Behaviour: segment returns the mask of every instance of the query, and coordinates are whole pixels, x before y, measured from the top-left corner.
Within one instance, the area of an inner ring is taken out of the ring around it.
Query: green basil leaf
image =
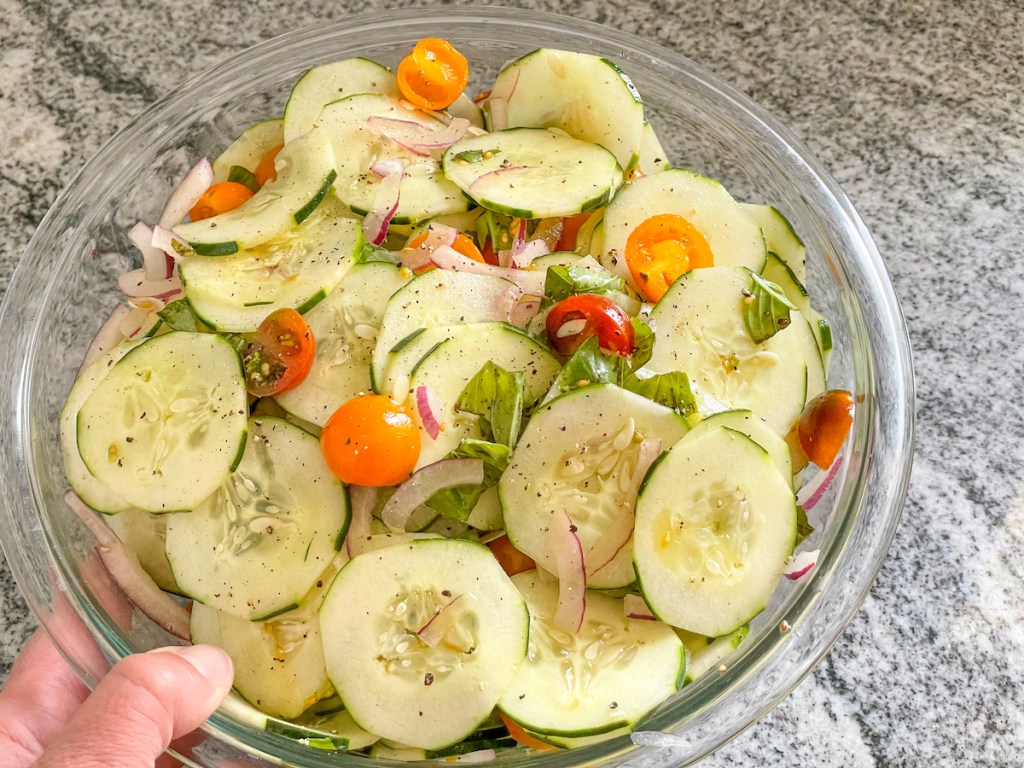
[[[625,358],[616,354],[608,354],[600,351],[598,337],[592,336],[586,340],[566,362],[561,370],[557,379],[557,384],[562,393],[587,385],[601,383],[609,383],[621,386],[629,372]]]
[[[751,287],[744,297],[744,320],[749,335],[755,343],[762,343],[790,324],[790,311],[795,308],[778,285],[766,280],[756,273],[752,273]]]
[[[573,295],[585,293],[602,294],[612,292],[625,292],[626,287],[623,279],[610,273],[576,266],[565,267],[556,265],[547,268],[545,283],[545,296],[555,303]]]
[[[174,330],[194,332],[205,332],[209,330],[208,326],[199,319],[188,302],[183,299],[168,303],[158,314],[164,322]]]
[[[496,148],[487,150],[469,150],[457,153],[452,158],[453,161],[467,164],[474,164],[490,158],[501,153],[501,149]]]
[[[486,211],[477,218],[475,225],[477,240],[482,250],[489,239],[495,252],[512,247],[512,235],[510,230],[511,218],[507,216],[491,211]]]
[[[655,333],[646,322],[634,316],[631,320],[634,331],[634,340],[633,351],[630,361],[630,367],[634,371],[642,367],[651,359],[655,337]]]
[[[372,262],[382,262],[394,264],[399,264],[400,260],[394,253],[382,247],[376,246],[371,243],[364,243],[356,256],[355,263],[358,264]]]
[[[484,482],[480,485],[458,486],[442,490],[434,494],[426,503],[443,517],[459,520],[465,522],[485,490],[497,485],[510,460],[510,450],[508,446],[483,440],[466,438],[446,458],[478,458],[484,462]]]
[[[494,442],[513,448],[521,430],[523,412],[533,405],[533,398],[526,384],[525,376],[518,372],[509,372],[489,360],[468,383],[456,403],[456,411],[473,413],[479,415],[484,435],[490,434]]]
[[[696,403],[687,374],[678,371],[663,374],[659,374],[642,380],[630,375],[624,386],[631,391],[664,406],[672,409],[684,416],[697,411]]]
[[[801,505],[797,505],[796,536],[794,547],[800,544],[816,530],[809,522],[805,510]]]

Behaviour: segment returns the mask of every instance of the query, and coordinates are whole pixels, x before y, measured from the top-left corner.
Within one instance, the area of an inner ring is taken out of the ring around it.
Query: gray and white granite
[[[726,0],[714,4],[685,0],[563,0],[512,3],[601,21],[679,50],[745,91],[798,133],[844,186],[872,232],[886,260],[907,315],[918,373],[918,442],[910,494],[895,545],[866,603],[825,662],[765,719],[703,762],[701,766],[758,765],[898,766],[1021,765],[1024,750],[1024,494],[1024,354],[1020,330],[1024,291],[1024,6],[1012,0],[898,2],[894,0]],[[61,187],[94,151],[133,115],[189,75],[275,33],[368,9],[367,2],[293,3],[286,13],[280,0],[125,0],[103,3],[0,0],[0,291],[4,287],[32,231]],[[33,626],[4,566],[0,566],[0,680]]]

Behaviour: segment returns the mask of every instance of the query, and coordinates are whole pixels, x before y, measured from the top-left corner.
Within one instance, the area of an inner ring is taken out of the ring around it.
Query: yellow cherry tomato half
[[[235,209],[252,197],[253,193],[248,187],[236,182],[225,181],[211,185],[203,194],[189,212],[192,221],[197,221],[215,216]]]
[[[675,214],[659,214],[645,220],[628,236],[625,251],[627,265],[640,292],[648,301],[657,302],[677,278],[693,269],[713,266],[714,261],[712,252],[705,238],[693,224],[683,217]]]
[[[269,181],[276,179],[277,175],[275,163],[277,155],[283,148],[283,144],[272,148],[265,153],[256,168],[254,173],[257,183],[261,187]]]
[[[417,43],[409,54],[400,62],[397,72],[398,87],[403,97],[419,109],[428,110],[441,110],[451,105],[465,89],[469,78],[469,67],[466,58],[445,40],[436,38],[424,38]]]
[[[420,454],[420,434],[409,408],[381,395],[362,395],[347,401],[329,419],[321,435],[321,449],[330,470],[345,483],[376,487],[398,485],[409,477],[414,470]]]

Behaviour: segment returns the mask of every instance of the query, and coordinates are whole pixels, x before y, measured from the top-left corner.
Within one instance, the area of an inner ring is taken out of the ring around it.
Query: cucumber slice
[[[239,166],[254,172],[266,152],[284,143],[283,119],[277,118],[257,123],[246,130],[212,163],[214,174],[214,183],[226,181],[232,166]]]
[[[749,409],[762,418],[780,435],[786,435],[802,411],[808,389],[807,343],[805,335],[809,330],[797,311],[791,311],[791,325],[760,344],[754,343],[746,329],[744,318],[744,291],[749,292],[752,276],[747,269],[736,267],[714,267],[691,271],[676,281],[650,314],[657,330],[652,356],[646,367],[655,372],[684,371],[696,389],[725,405],[727,409]]]
[[[420,360],[412,372],[410,386],[414,399],[416,387],[423,386],[429,387],[435,407],[434,416],[442,428],[435,440],[424,429],[417,407],[412,404],[421,433],[421,451],[417,466],[421,467],[441,459],[458,446],[462,439],[480,437],[477,419],[471,416],[460,416],[454,408],[464,388],[488,360],[510,372],[523,372],[530,391],[538,400],[549,389],[560,369],[560,364],[548,349],[516,327],[503,323],[484,323],[468,327],[456,337],[440,343]]]
[[[372,378],[376,393],[394,393],[400,401],[406,397],[408,381],[398,381],[401,374],[410,373],[415,364],[430,348],[423,349],[419,341],[416,348],[408,347],[424,329],[494,321],[508,322],[511,318],[511,312],[521,293],[520,289],[507,280],[494,276],[434,269],[417,276],[400,289],[388,300],[381,322],[381,328],[372,362]],[[393,354],[400,351],[406,363],[393,371]],[[417,354],[412,356],[406,349],[415,349]],[[443,339],[434,339],[434,344]]]
[[[355,725],[348,713],[342,710],[325,715],[316,715],[317,704],[306,713],[292,721],[270,716],[255,708],[236,693],[230,691],[220,706],[221,711],[252,727],[289,738],[312,748],[333,751],[347,749],[361,749],[374,743],[378,738]]]
[[[771,457],[781,475],[792,483],[793,474],[791,453],[787,442],[781,437],[762,419],[748,410],[730,410],[711,415],[692,428],[691,433],[701,434],[705,431],[724,426],[744,434],[764,449]]]
[[[347,493],[327,468],[317,438],[281,419],[262,417],[250,419],[250,436],[243,460],[236,471],[207,499],[191,513],[172,516],[167,524],[167,552],[176,580],[183,591],[196,600],[223,612],[253,621],[271,618],[299,606],[342,544],[349,520]]]
[[[174,578],[166,553],[165,543],[167,518],[163,515],[156,515],[140,510],[129,508],[107,517],[105,521],[124,544],[137,558],[144,571],[149,575],[160,589],[180,595],[180,590]]]
[[[652,125],[645,121],[642,129],[637,167],[641,174],[648,175],[669,170],[671,165],[660,141]]]
[[[484,491],[480,496],[466,521],[468,525],[477,530],[489,532],[501,530],[504,525],[497,485]]]
[[[315,215],[295,230],[294,235],[281,241],[263,245],[259,249],[213,259],[199,256],[182,258],[178,263],[187,300],[195,313],[203,322],[217,330],[232,332],[254,332],[268,315],[280,308],[292,308],[302,312],[309,311],[331,292],[351,267],[364,242],[360,221],[354,219]]]
[[[311,371],[299,386],[274,397],[283,409],[300,418],[322,427],[344,402],[371,389],[370,367],[384,309],[388,298],[408,281],[399,266],[384,262],[368,262],[355,265],[337,287],[305,317],[317,344],[316,355]]]
[[[80,408],[116,363],[141,342],[128,340],[114,347],[81,371],[68,394],[60,419],[61,443],[65,472],[70,486],[89,507],[104,513],[113,514],[130,506],[119,494],[92,475],[79,453],[77,427],[77,419]]]
[[[488,716],[525,656],[529,621],[523,599],[487,548],[469,541],[428,539],[390,547],[352,558],[335,580],[320,611],[328,675],[358,725],[383,737],[423,749],[441,749],[467,736]],[[447,610],[452,624],[433,648],[422,641],[417,632],[441,609]]]
[[[445,176],[481,207],[512,216],[532,219],[569,216],[599,208],[609,201],[622,181],[622,170],[612,154],[600,146],[576,139],[558,131],[533,128],[515,128],[463,139],[449,147],[444,156],[443,167]],[[483,159],[467,161],[464,153],[483,153]]]
[[[192,509],[217,489],[238,464],[245,447],[247,400],[240,357],[227,341],[213,334],[174,332],[150,338],[124,355],[82,404],[77,417],[78,449],[89,472],[107,487],[115,488],[129,505],[153,512],[168,512]]]
[[[737,649],[749,632],[749,624],[745,624],[732,632],[722,637],[708,637],[680,630],[677,631],[689,653],[684,685],[689,685],[714,668],[719,668],[724,660]]]
[[[672,628],[661,622],[627,619],[621,600],[588,590],[583,622],[575,636],[551,626],[558,601],[558,583],[539,579],[536,570],[515,575],[512,580],[526,600],[530,615],[530,643],[526,659],[497,704],[502,711],[531,732],[573,737],[601,734],[632,724],[681,687],[686,659],[681,641]]]
[[[532,415],[498,487],[508,536],[513,545],[550,572],[557,572],[557,559],[549,533],[552,517],[565,511],[576,526],[589,576],[588,586],[599,588],[621,587],[634,581],[629,546],[623,546],[611,561],[595,572],[596,563],[586,562],[587,554],[621,515],[632,515],[634,499],[628,491],[642,438],[659,438],[665,451],[688,432],[685,420],[673,411],[614,385],[594,385],[571,391],[544,404]]]
[[[303,136],[284,146],[276,158],[277,178],[264,184],[260,191],[236,209],[198,221],[181,224],[175,228],[176,235],[188,242],[199,256],[224,256],[257,246],[280,237],[309,217],[326,197],[336,176],[332,147],[326,137],[314,133]]]
[[[395,76],[389,69],[369,59],[359,57],[326,64],[309,70],[294,84],[285,109],[283,130],[284,142],[290,142],[313,129],[324,107],[330,103],[346,97],[358,94],[379,94],[399,99],[400,94]]]
[[[444,125],[434,118],[417,110],[405,108],[397,99],[382,95],[362,94],[341,99],[325,106],[317,121],[317,133],[327,136],[333,145],[338,174],[333,186],[337,197],[358,214],[364,215],[373,208],[380,179],[368,169],[379,160],[400,159],[407,170],[401,184],[398,207],[391,221],[395,225],[416,223],[435,216],[468,210],[468,202],[456,186],[443,177],[438,161],[431,156],[421,156],[401,147],[390,139],[372,132],[367,122],[373,116],[407,121],[442,130]]]
[[[687,631],[719,637],[735,630],[761,611],[777,587],[787,558],[792,553],[796,532],[796,506],[794,494],[766,451],[745,435],[723,426],[683,438],[650,470],[637,498],[633,551],[638,583],[648,605],[660,620]]]
[[[505,66],[499,74],[491,91],[491,99],[503,99],[507,103],[508,127],[560,128],[576,138],[603,146],[614,155],[623,170],[635,167],[640,150],[644,121],[642,100],[629,78],[610,60],[593,55],[550,49],[539,49]]]
[[[673,169],[638,178],[624,187],[607,208],[603,222],[604,250],[603,262],[632,284],[632,278],[624,256],[626,243],[630,234],[647,219],[657,214],[673,214],[683,216],[704,236],[713,254],[715,266],[743,266],[759,273],[764,265],[767,253],[760,227],[719,182],[686,169]]]
[[[740,203],[741,207],[761,228],[768,250],[776,254],[791,271],[798,282],[803,283],[806,279],[806,248],[788,220],[782,213],[772,206],[744,203]]]
[[[484,123],[483,112],[466,93],[462,93],[447,109],[448,114],[455,118],[462,118],[468,120],[471,125],[477,128],[484,129]]]
[[[792,304],[799,309],[802,317],[810,327],[815,340],[821,365],[821,377],[823,382],[827,370],[828,354],[831,350],[831,330],[827,320],[811,307],[808,293],[787,263],[769,250],[767,262],[762,272],[763,276],[780,287]],[[816,367],[818,362],[815,355],[808,353],[808,365]],[[815,395],[809,393],[808,400]]]

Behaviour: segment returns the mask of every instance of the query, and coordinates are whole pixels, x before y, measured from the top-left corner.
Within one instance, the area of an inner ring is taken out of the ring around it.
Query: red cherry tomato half
[[[634,344],[634,331],[629,315],[613,301],[603,296],[592,294],[578,294],[562,300],[551,309],[546,319],[546,330],[554,350],[564,356],[572,355],[590,336],[597,336],[600,349],[625,356],[631,355]]]
[[[264,319],[257,330],[253,339],[242,352],[247,391],[254,396],[261,397],[275,395],[293,388],[302,382],[311,369],[315,357],[316,345],[312,332],[303,317],[294,309],[283,308],[273,312]]]
[[[828,390],[810,401],[805,408],[798,423],[798,432],[801,447],[809,459],[823,469],[831,466],[843,444],[852,424],[854,412],[854,399],[851,392],[843,390]]]

